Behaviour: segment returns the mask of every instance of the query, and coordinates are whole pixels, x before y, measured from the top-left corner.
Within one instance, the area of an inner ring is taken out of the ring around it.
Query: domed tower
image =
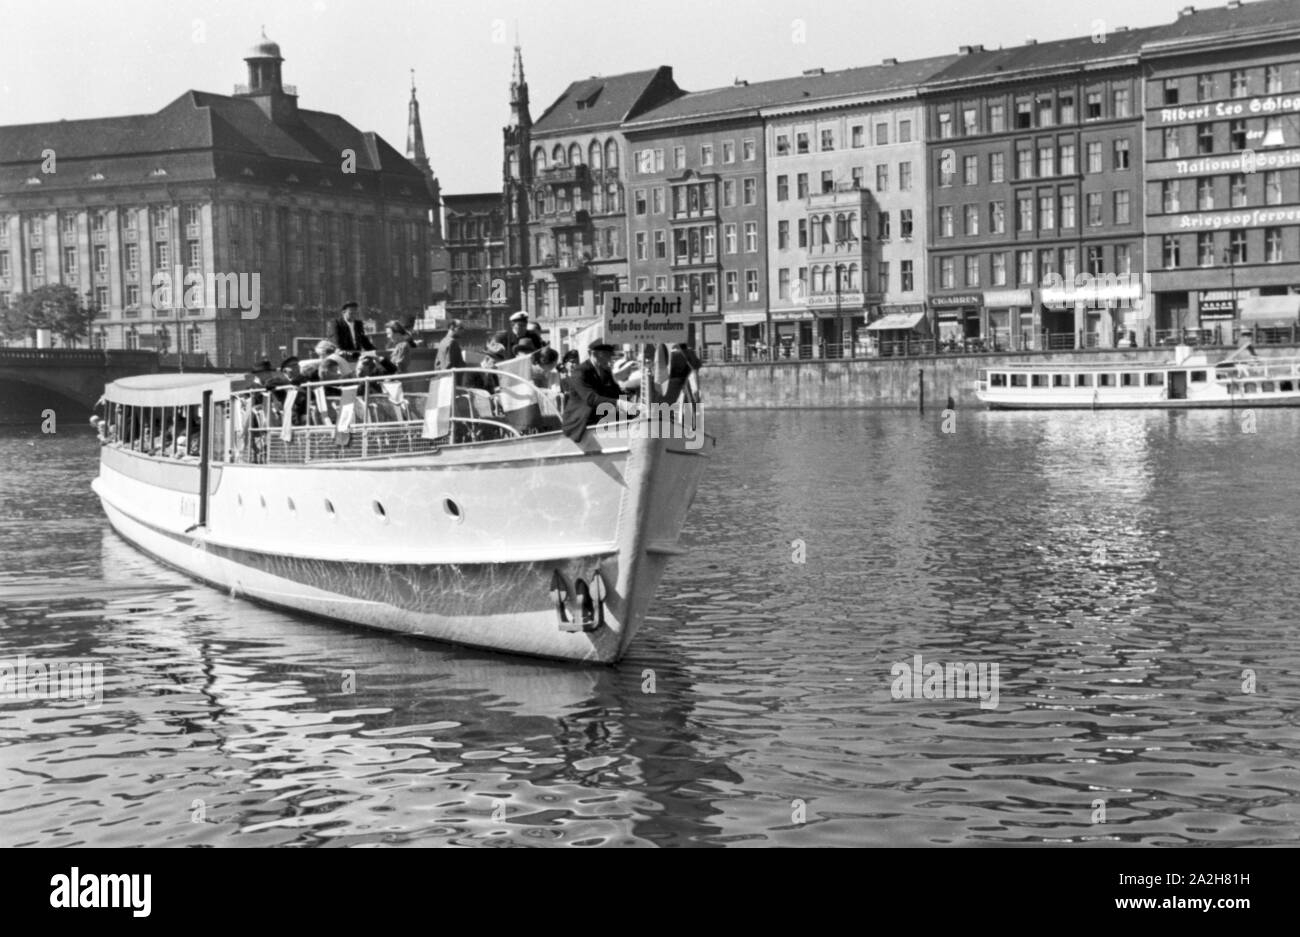
[[[254,45],[245,59],[248,71],[248,85],[236,87],[236,96],[249,98],[255,101],[273,122],[278,122],[295,119],[297,110],[297,97],[296,88],[282,84],[281,66],[284,60],[279,46],[276,42],[269,40],[263,27],[261,41]]]

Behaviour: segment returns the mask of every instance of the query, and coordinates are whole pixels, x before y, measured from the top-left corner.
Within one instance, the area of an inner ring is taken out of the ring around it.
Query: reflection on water
[[[941,433],[939,415],[856,412],[715,414],[711,430],[722,440],[693,512],[686,556],[669,571],[654,618],[619,668],[585,669],[492,656],[313,621],[237,601],[158,566],[108,532],[88,487],[97,451],[89,433],[8,431],[0,439],[0,655],[103,661],[104,702],[0,700],[0,844],[238,845],[491,844],[623,845],[1048,843],[1247,844],[1294,842],[1299,828],[1295,543],[1297,412],[1261,413],[1252,435],[1228,412],[1035,414],[959,412],[954,434]],[[1001,704],[989,711],[966,699],[892,699],[890,665],[919,655],[938,662],[998,662]],[[1254,671],[1257,692],[1243,693],[1244,672]],[[1096,800],[1105,801],[1106,823],[1093,823]]]

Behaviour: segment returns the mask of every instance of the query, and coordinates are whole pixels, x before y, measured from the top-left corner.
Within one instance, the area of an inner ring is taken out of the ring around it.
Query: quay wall
[[[707,407],[723,409],[917,408],[922,382],[926,407],[945,407],[950,396],[956,406],[980,406],[973,389],[978,370],[1009,364],[1107,364],[1147,366],[1172,360],[1172,349],[1139,348],[1126,350],[971,354],[950,354],[895,358],[843,359],[741,363],[707,363],[700,373],[702,403]],[[1292,345],[1255,346],[1260,358],[1300,356],[1300,346]],[[1211,362],[1231,355],[1231,347],[1205,350]]]

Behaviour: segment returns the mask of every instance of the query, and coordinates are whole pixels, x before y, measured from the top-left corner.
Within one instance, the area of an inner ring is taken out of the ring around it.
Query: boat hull
[[[529,437],[504,445],[450,449],[441,455],[314,466],[224,465],[209,480],[208,525],[196,526],[197,468],[191,480],[177,465],[105,458],[94,485],[111,526],[130,543],[171,567],[241,598],[332,620],[495,651],[580,662],[611,663],[621,659],[642,622],[676,543],[705,464],[704,454],[675,439],[621,439],[593,431],[580,447],[561,436]],[[582,630],[576,582],[595,583],[604,583],[605,601],[591,603],[598,620]],[[562,617],[553,588],[558,573],[570,595]]]

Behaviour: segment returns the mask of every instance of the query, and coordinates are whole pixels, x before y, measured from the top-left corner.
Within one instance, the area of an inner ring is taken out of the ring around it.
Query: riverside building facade
[[[153,115],[0,127],[0,304],[46,283],[66,283],[99,308],[89,336],[94,347],[178,349],[208,364],[237,368],[319,338],[343,301],[355,299],[370,322],[418,316],[429,296],[430,221],[437,203],[429,172],[415,165],[375,133],[363,133],[338,115],[299,108],[296,89],[282,83],[280,47],[264,37],[247,55],[248,81],[229,96],[190,91]],[[232,275],[257,286],[257,317],[229,303],[218,305],[188,287]]]
[[[1118,30],[1097,41],[1088,37],[989,51],[980,46],[963,47],[959,59],[930,79],[922,90],[927,112],[927,170],[931,200],[929,239],[930,306],[939,342],[990,348],[1067,348],[1111,345],[1144,324],[1141,75],[1138,52],[1150,30]]]
[[[1234,3],[1225,8],[1197,12],[1189,10],[1142,50],[1147,69],[1146,126],[1147,248],[1157,336],[1168,341],[1192,335],[1231,342],[1234,332],[1291,326],[1300,311],[1300,5],[1293,3]]]
[[[451,319],[460,319],[470,328],[496,331],[506,329],[510,308],[506,303],[505,269],[505,226],[501,193],[450,195],[444,197],[448,265],[447,316]]]
[[[765,214],[763,127],[756,103],[762,93],[740,82],[732,87],[682,95],[623,125],[630,154],[628,217],[630,287],[635,290],[674,290],[690,296],[692,343],[710,357],[740,356],[744,343],[763,332],[767,316],[767,244],[764,236]]]

